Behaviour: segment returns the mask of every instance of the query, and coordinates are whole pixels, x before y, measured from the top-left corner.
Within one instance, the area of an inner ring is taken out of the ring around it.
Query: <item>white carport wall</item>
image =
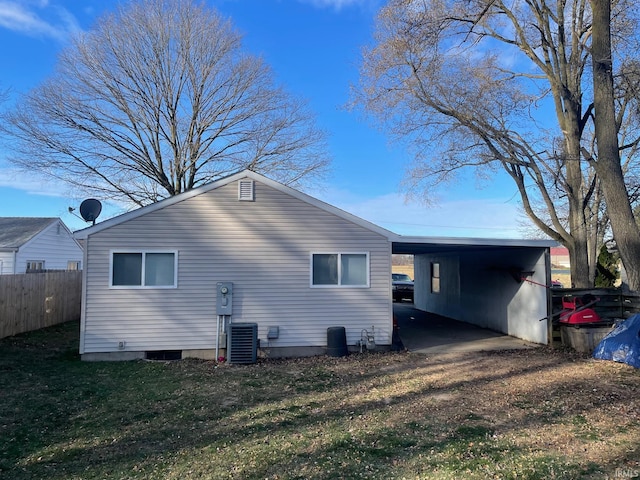
[[[465,244],[452,245],[452,239],[425,239],[419,244],[394,244],[394,253],[413,253],[415,282],[414,304],[418,309],[466,322],[536,343],[545,344],[549,341],[547,319],[549,312],[549,290],[544,286],[550,284],[550,268],[548,258],[549,246],[554,242],[544,241],[524,241],[468,239]],[[432,292],[432,278],[433,264],[438,264],[440,292]],[[522,280],[523,275],[532,282]]]

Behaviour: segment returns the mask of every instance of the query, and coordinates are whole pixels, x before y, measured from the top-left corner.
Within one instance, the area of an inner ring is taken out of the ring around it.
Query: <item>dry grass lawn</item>
[[[77,322],[0,341],[0,439],[0,479],[337,479],[341,478],[410,479],[579,479],[629,478],[640,473],[640,373],[627,365],[598,361],[580,354],[546,348],[488,353],[465,353],[431,357],[406,353],[364,353],[341,358],[323,357],[264,361],[248,366],[217,365],[206,361],[87,363],[77,357]]]

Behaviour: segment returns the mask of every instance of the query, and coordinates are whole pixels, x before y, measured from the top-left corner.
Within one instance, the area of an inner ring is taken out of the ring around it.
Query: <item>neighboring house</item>
[[[478,241],[466,240],[460,243],[422,237],[406,239],[330,205],[257,174],[246,171],[105,221],[74,233],[85,245],[80,351],[84,360],[152,358],[158,351],[185,357],[214,358],[225,350],[229,326],[256,325],[260,351],[267,356],[300,356],[326,353],[329,332],[344,326],[347,344],[353,349],[370,335],[382,349],[392,344],[393,308],[391,285],[391,262],[392,252],[414,254],[418,265],[416,289],[433,289],[433,273],[425,284],[423,265],[436,252],[442,264],[440,289],[450,295],[457,277],[456,298],[473,303],[480,294],[490,297],[482,302],[493,304],[475,312],[478,322],[498,312],[500,321],[512,310],[508,323],[495,326],[526,339],[547,343],[546,323],[538,320],[547,314],[547,290],[520,280],[521,271],[540,283],[549,280],[547,265],[550,242]],[[490,281],[481,279],[481,286],[469,286],[468,272],[491,270]],[[427,310],[426,293],[416,293],[416,301]],[[455,256],[459,267],[455,273],[450,263]],[[438,313],[447,313],[441,304]]]
[[[82,268],[83,251],[81,247],[65,224],[58,218],[16,217],[0,217],[0,274],[20,274],[48,270],[78,270]]]
[[[566,247],[552,247],[550,250],[551,259],[551,263],[552,267],[559,268],[563,268],[570,269],[570,261],[569,252]]]

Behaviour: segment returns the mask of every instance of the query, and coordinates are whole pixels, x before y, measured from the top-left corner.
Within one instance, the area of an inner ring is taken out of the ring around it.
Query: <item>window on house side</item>
[[[81,261],[68,261],[67,264],[67,270],[70,271],[75,271],[80,270]]]
[[[111,287],[145,287],[150,288],[154,287],[173,288],[177,286],[177,270],[176,266],[177,258],[177,252],[113,252],[111,264]]]
[[[43,271],[44,269],[44,264],[45,262],[41,260],[33,261],[27,261],[26,271],[27,273]]]
[[[431,293],[440,293],[440,264],[436,262],[431,262]]]
[[[311,284],[315,287],[369,287],[369,258],[367,253],[316,253],[312,255],[311,267],[312,266]]]

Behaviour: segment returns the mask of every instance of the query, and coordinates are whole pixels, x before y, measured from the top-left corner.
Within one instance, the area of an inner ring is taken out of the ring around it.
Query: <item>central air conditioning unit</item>
[[[245,364],[256,363],[257,359],[258,335],[258,325],[255,323],[229,323],[229,332],[227,346],[228,350],[227,355],[228,362],[234,364]]]

